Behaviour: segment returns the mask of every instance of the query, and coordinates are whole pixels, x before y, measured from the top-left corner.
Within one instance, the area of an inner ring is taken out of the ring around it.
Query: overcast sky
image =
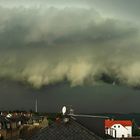
[[[138,111],[134,102],[136,103],[139,96],[139,90],[134,90],[134,88],[140,86],[140,39],[140,26],[139,10],[140,0],[66,0],[0,0],[0,80],[1,108],[4,109],[14,102],[13,108],[19,107],[28,108],[33,107],[34,100],[36,97],[40,99],[40,110],[55,111],[64,104],[73,104],[81,111],[86,111],[85,108],[93,106],[93,112],[127,112]],[[6,98],[9,98],[8,95],[12,97],[8,102],[5,102]],[[54,100],[55,104],[51,104],[50,100]],[[48,101],[47,106],[44,101],[44,100]],[[117,108],[116,104],[120,104]],[[121,110],[120,106],[124,106]]]
[[[100,0],[29,0],[0,0],[1,5],[6,6],[7,8],[7,6],[11,7],[16,6],[38,6],[36,7],[43,6],[52,6],[61,7],[68,6],[79,7],[83,7],[87,8],[91,7],[97,10],[103,15],[115,17],[123,18],[131,20],[139,21],[139,7],[140,1],[138,0],[116,0],[104,0],[106,1]]]

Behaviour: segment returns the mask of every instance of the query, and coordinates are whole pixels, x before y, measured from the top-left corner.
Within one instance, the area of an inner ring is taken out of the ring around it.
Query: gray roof
[[[102,140],[101,138],[95,135],[95,134],[88,130],[84,127],[78,123],[72,120],[70,122],[66,124],[63,122],[62,122],[58,124],[59,123],[54,123],[48,127],[44,128],[45,129],[39,130],[41,131],[30,139],[31,140]]]

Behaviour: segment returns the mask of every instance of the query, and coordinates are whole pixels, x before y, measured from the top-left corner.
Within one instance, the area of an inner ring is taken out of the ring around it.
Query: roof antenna
[[[38,102],[36,98],[35,103],[35,111],[37,114],[38,110]]]
[[[62,108],[63,120],[63,121],[66,125],[69,121],[69,117],[68,119],[66,112],[67,112],[67,110],[66,106],[63,106]]]

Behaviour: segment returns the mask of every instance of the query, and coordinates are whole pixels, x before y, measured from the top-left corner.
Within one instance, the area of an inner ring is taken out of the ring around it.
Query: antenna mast
[[[38,110],[38,102],[36,98],[35,103],[35,111],[37,114]]]

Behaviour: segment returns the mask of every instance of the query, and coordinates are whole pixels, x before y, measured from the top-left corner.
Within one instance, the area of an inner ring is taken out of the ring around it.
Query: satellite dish
[[[9,114],[5,117],[10,118],[12,117],[12,114]]]
[[[66,106],[63,106],[62,111],[63,115],[65,115],[67,108],[66,110]]]

